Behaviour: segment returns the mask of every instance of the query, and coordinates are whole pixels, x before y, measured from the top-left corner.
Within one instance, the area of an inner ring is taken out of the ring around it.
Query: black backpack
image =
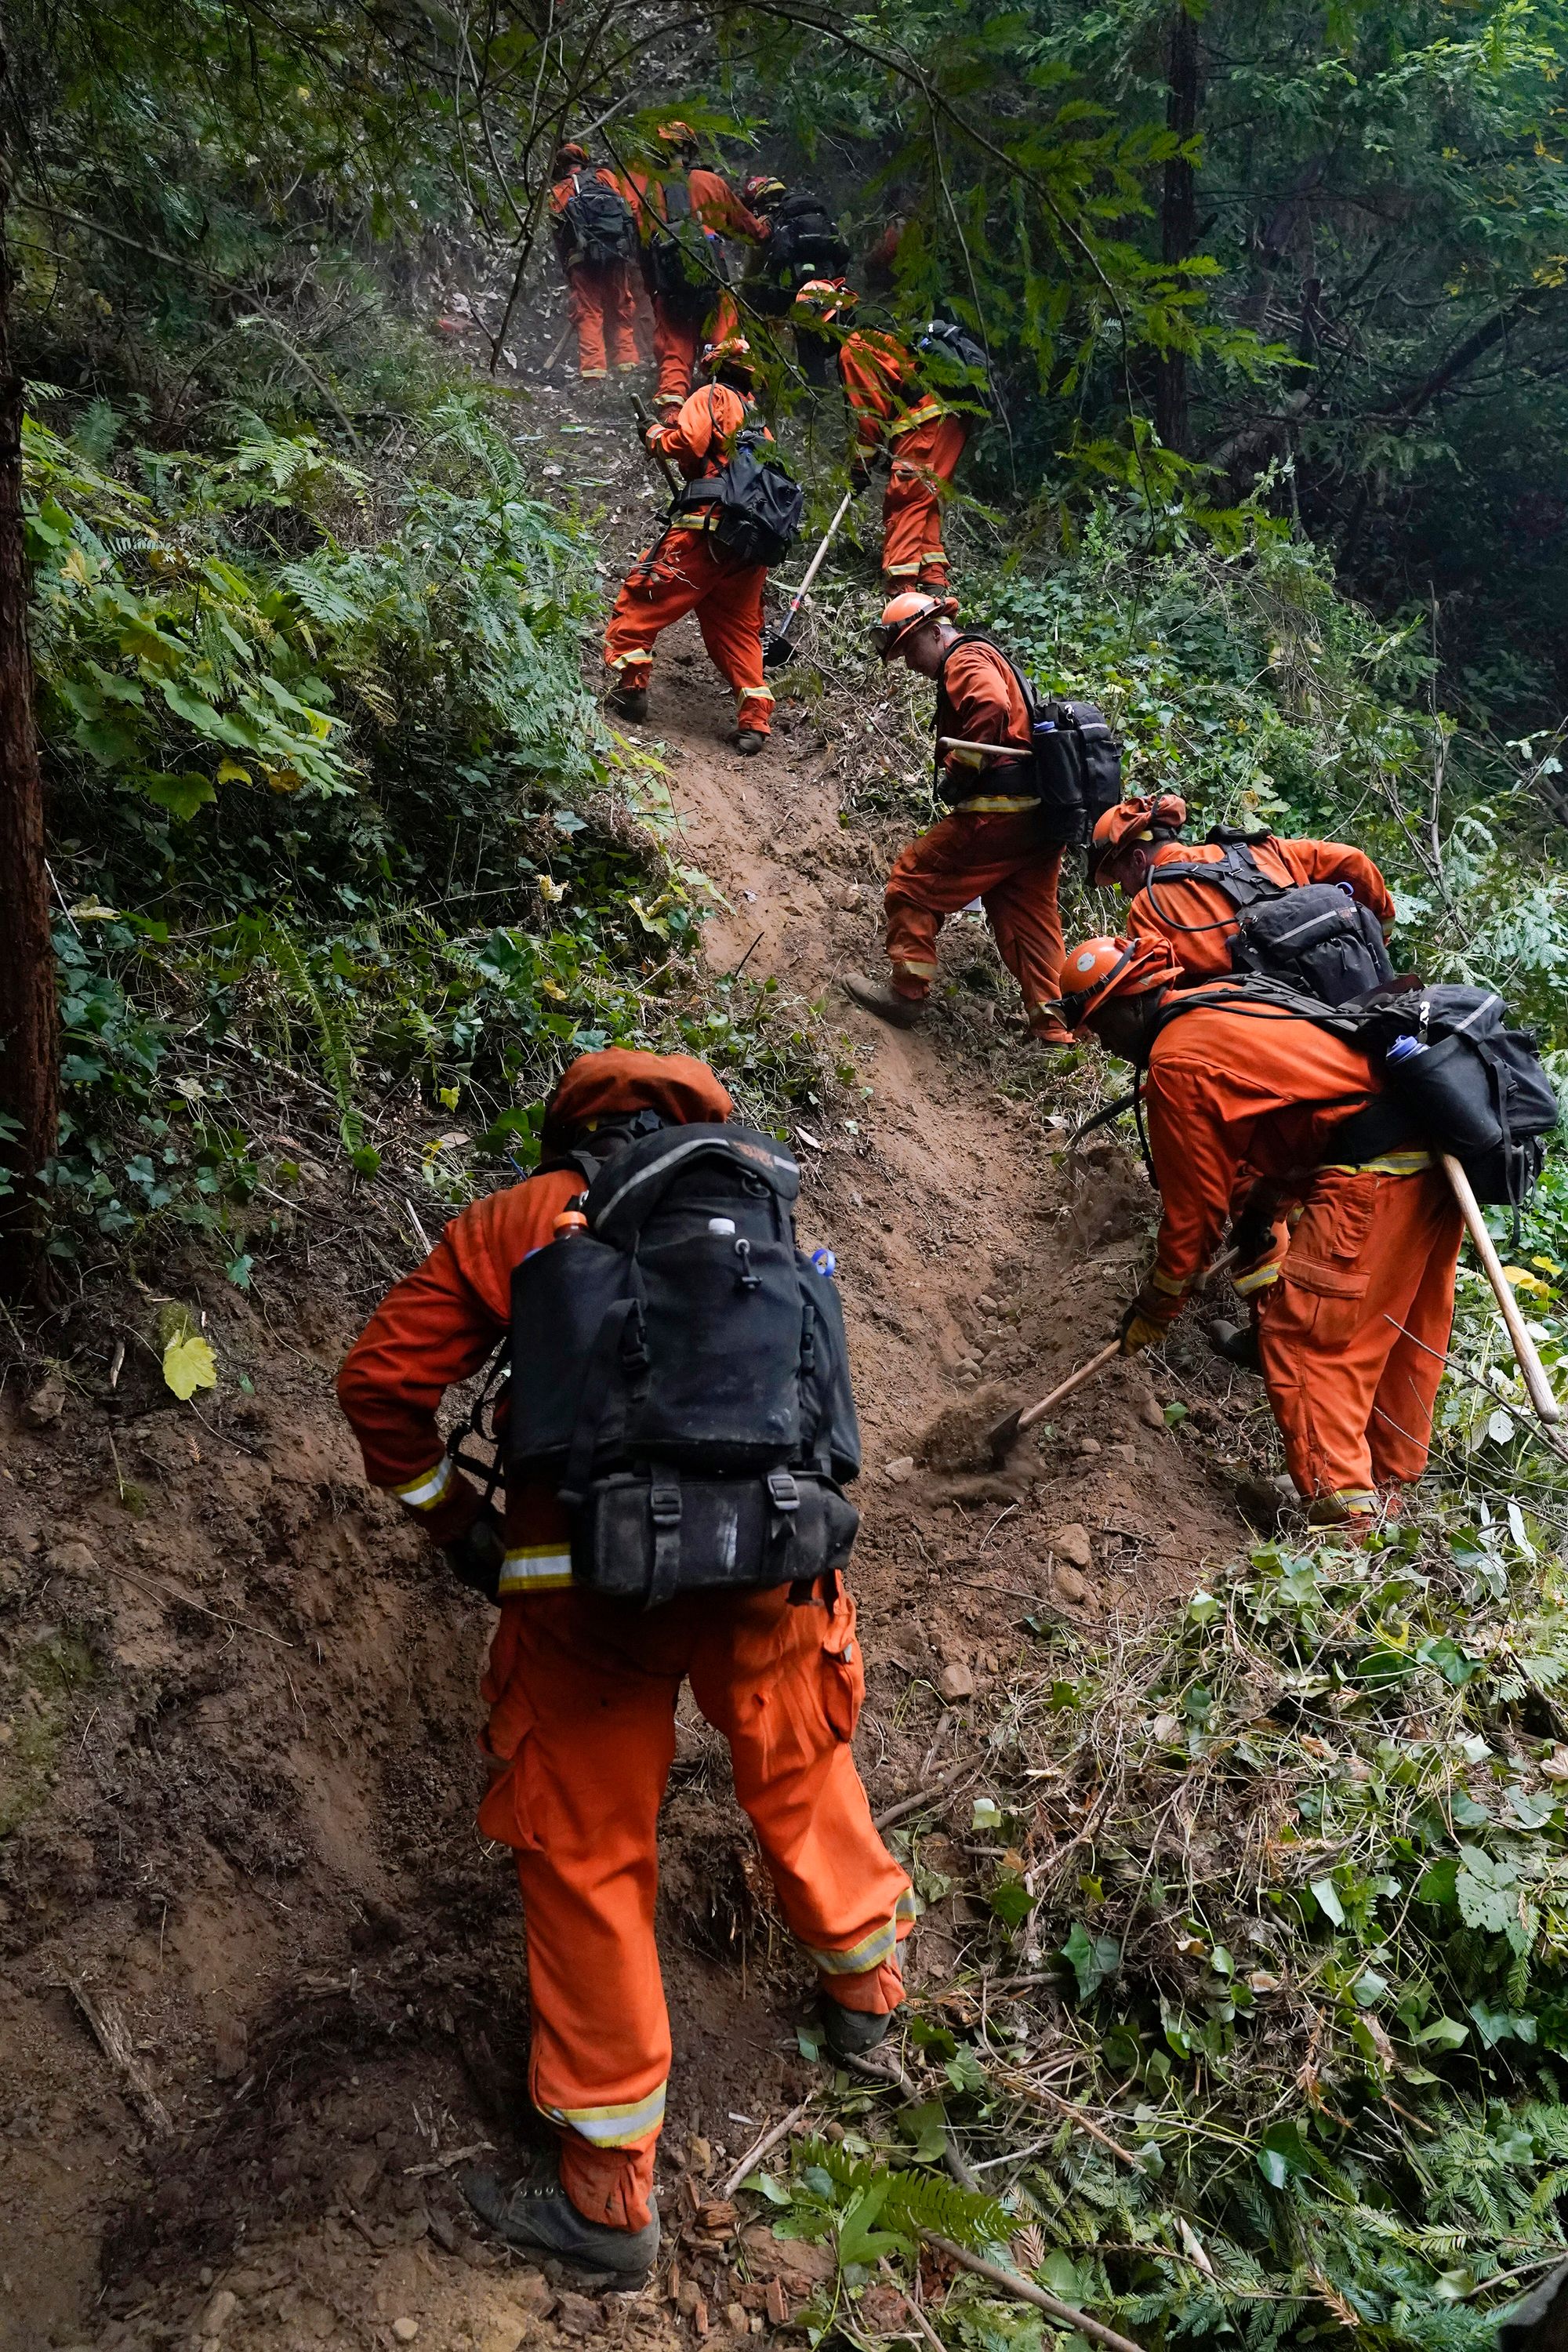
[[[795,1159],[771,1137],[738,1125],[688,1124],[637,1137],[601,1165],[582,1201],[588,1230],[531,1253],[512,1275],[512,1352],[506,1445],[508,1479],[555,1483],[571,1514],[573,1577],[588,1589],[655,1605],[685,1590],[755,1588],[812,1579],[846,1563],[859,1523],[839,1484],[858,1475],[861,1454],[837,1286],[795,1248],[791,1211],[800,1177]]]
[[[585,181],[577,173],[573,174],[573,192],[554,223],[564,267],[602,267],[632,258],[637,250],[637,231],[631,209],[620,193],[597,177]]]
[[[805,506],[805,493],[780,461],[761,428],[741,429],[731,458],[716,475],[702,477],[688,485],[677,501],[676,512],[713,506],[717,510],[712,530],[719,546],[739,563],[749,566],[776,564],[787,553],[798,533]]]
[[[1215,825],[1205,838],[1226,852],[1220,863],[1163,862],[1152,868],[1144,887],[1163,926],[1177,933],[1224,929],[1226,919],[1198,925],[1177,925],[1159,906],[1158,886],[1173,882],[1211,883],[1219,888],[1236,911],[1237,928],[1228,945],[1233,971],[1270,977],[1328,1005],[1343,1004],[1387,983],[1394,976],[1378,919],[1341,884],[1280,884],[1263,875],[1253,854],[1253,844],[1271,838],[1268,834]]]
[[[818,197],[801,190],[781,199],[771,214],[771,233],[763,251],[763,266],[769,277],[789,284],[793,290],[816,278],[835,279],[843,276],[849,267],[849,251],[826,207]]]
[[[992,771],[997,791],[1037,799],[1049,835],[1068,845],[1088,841],[1100,816],[1121,798],[1121,748],[1098,707],[1089,702],[1039,697],[1031,682],[987,632],[973,630],[959,633],[948,654],[965,643],[984,642],[1005,662],[1016,681],[1030,719],[1032,754]],[[951,801],[974,793],[976,787],[961,773],[943,774],[938,748],[938,795]],[[935,731],[938,738],[957,736],[959,727],[939,673]]]
[[[1368,1158],[1414,1140],[1459,1160],[1480,1203],[1520,1210],[1542,1173],[1545,1139],[1559,1124],[1559,1102],[1531,1034],[1508,1027],[1506,1002],[1493,992],[1458,985],[1398,986],[1373,991],[1365,1001],[1332,1007],[1264,976],[1173,993],[1160,1010],[1159,1030],[1186,1011],[1208,1005],[1276,1019],[1281,1013],[1310,1020],[1365,1051],[1384,1080],[1385,1095],[1351,1122],[1363,1134],[1361,1147]]]
[[[716,247],[706,236],[693,215],[689,186],[682,178],[662,184],[662,215],[650,204],[652,223],[647,249],[649,288],[674,318],[688,325],[705,322],[726,279]]]
[[[952,401],[994,413],[996,404],[987,355],[980,342],[964,329],[952,321],[935,318],[927,324],[915,342],[915,354],[931,390]]]

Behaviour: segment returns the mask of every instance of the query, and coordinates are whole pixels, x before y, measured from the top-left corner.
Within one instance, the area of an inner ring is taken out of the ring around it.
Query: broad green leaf
[[[1414,2039],[1418,2046],[1444,2051],[1458,2050],[1468,2039],[1469,2028],[1462,2021],[1445,2015],[1415,2032]]]
[[[1345,1923],[1345,1915],[1339,1896],[1331,1878],[1325,1877],[1310,1883],[1310,1891],[1320,1907],[1334,1927],[1342,1927]]]

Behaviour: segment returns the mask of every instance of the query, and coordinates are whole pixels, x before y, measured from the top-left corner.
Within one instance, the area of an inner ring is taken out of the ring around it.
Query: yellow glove
[[[1182,1308],[1182,1295],[1173,1295],[1158,1286],[1151,1276],[1124,1312],[1120,1328],[1122,1352],[1131,1356],[1146,1348],[1162,1345]]]

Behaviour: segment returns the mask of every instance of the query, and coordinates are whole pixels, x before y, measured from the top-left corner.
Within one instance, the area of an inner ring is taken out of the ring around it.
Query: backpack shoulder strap
[[[1291,886],[1273,882],[1259,870],[1247,840],[1231,835],[1224,844],[1224,856],[1218,861],[1162,860],[1152,864],[1142,887],[1162,924],[1171,930],[1187,934],[1228,929],[1237,913],[1244,911],[1260,898],[1280,898]],[[1231,911],[1213,921],[1182,924],[1160,906],[1157,884],[1194,883],[1217,887],[1230,903]]]
[[[994,653],[1012,674],[1024,701],[1026,714],[1032,721],[1037,715],[1038,700],[1035,688],[1005,648],[987,632],[978,629],[968,629],[956,634],[953,643],[945,649],[937,677],[938,691],[945,691],[945,670],[949,658],[964,644],[982,644]]]

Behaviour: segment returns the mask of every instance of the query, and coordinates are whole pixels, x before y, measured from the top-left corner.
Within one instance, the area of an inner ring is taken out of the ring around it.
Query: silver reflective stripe
[[[609,2105],[571,2108],[542,2105],[542,2112],[552,2121],[566,2126],[596,2146],[614,2147],[632,2145],[661,2128],[665,2112],[667,2085],[662,2082],[654,2091],[639,2101]]]
[[[505,1554],[499,1580],[498,1593],[503,1598],[525,1591],[564,1589],[572,1583],[571,1553],[556,1545],[513,1548]]]
[[[392,1490],[405,1506],[420,1510],[431,1508],[445,1493],[453,1475],[450,1458],[444,1454],[435,1466],[405,1484]]]

